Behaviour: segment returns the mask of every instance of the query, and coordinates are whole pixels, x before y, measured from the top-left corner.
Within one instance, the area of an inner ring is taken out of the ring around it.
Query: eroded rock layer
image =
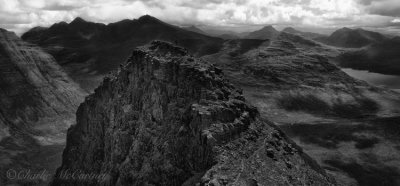
[[[134,50],[130,58],[117,73],[106,78],[100,86],[80,106],[77,113],[77,124],[69,128],[66,148],[64,152],[62,165],[58,170],[52,185],[221,185],[334,185],[322,169],[316,164],[270,122],[260,117],[256,108],[246,102],[241,91],[224,79],[222,71],[218,68],[188,55],[185,49],[163,42],[155,41],[148,45]],[[98,176],[81,178],[68,176],[72,172]]]

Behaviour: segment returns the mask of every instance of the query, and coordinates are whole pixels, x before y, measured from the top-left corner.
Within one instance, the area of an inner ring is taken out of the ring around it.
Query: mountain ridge
[[[69,128],[67,144],[64,152],[62,165],[58,170],[53,185],[81,185],[94,184],[117,185],[194,185],[198,184],[229,185],[280,185],[283,181],[296,185],[334,185],[334,181],[311,159],[269,122],[260,118],[257,109],[246,102],[241,92],[224,79],[222,70],[201,60],[188,55],[186,50],[165,42],[155,41],[148,45],[134,50],[127,63],[115,74],[106,78],[101,85],[80,106],[77,113],[77,124]],[[76,171],[107,175],[101,180],[70,180],[62,178],[63,171]],[[111,117],[101,118],[111,112],[115,114]]]
[[[363,28],[352,29],[345,27],[340,29],[339,29],[332,33],[330,36],[326,37],[317,38],[316,40],[320,41],[326,44],[339,47],[350,48],[358,48],[363,47],[368,45],[382,42],[387,39],[385,36],[377,32],[370,31],[362,29]]]
[[[279,33],[272,25],[269,25],[265,26],[259,30],[254,31],[249,33],[245,36],[242,38],[249,39],[270,39],[276,37]]]
[[[204,55],[218,50],[222,45],[223,39],[204,35],[186,30],[163,22],[149,15],[145,15],[137,19],[131,20],[124,20],[107,24],[108,25],[79,21],[77,22],[87,26],[74,27],[74,22],[69,24],[64,22],[57,23],[44,30],[31,30],[22,35],[23,40],[39,45],[55,57],[57,61],[63,66],[74,80],[84,86],[98,85],[99,80],[98,76],[103,76],[111,70],[117,69],[120,63],[124,62],[134,48],[138,46],[143,45],[155,39],[170,41],[185,47],[194,55]],[[91,79],[96,79],[94,83]],[[88,89],[94,89],[94,86]]]

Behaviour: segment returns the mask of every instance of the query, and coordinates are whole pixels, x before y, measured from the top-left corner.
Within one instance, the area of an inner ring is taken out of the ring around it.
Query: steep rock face
[[[6,185],[18,182],[26,185],[30,185],[39,180],[19,180],[6,178],[6,171],[11,168],[15,170],[28,168],[33,172],[39,169],[46,169],[51,175],[55,170],[54,165],[59,163],[59,159],[55,158],[62,148],[58,148],[65,142],[65,133],[70,125],[75,122],[75,113],[78,106],[85,94],[62,70],[55,61],[53,57],[43,51],[38,47],[24,42],[13,33],[0,28],[0,158],[0,185]]]
[[[187,55],[186,50],[164,42],[156,41],[147,46],[134,50],[131,57],[118,73],[105,79],[100,87],[82,103],[77,112],[77,124],[69,128],[66,148],[64,152],[62,166],[58,169],[53,185],[194,185],[198,182],[202,185],[277,185],[285,184],[302,185],[333,185],[322,169],[269,122],[259,117],[257,109],[246,102],[241,92],[225,80],[220,69]],[[66,171],[107,175],[99,179],[69,179],[64,176]]]
[[[37,47],[22,41],[14,33],[0,29],[0,96],[0,115],[4,123],[10,127],[14,127],[20,130],[25,130],[34,133],[39,133],[34,128],[36,123],[41,124],[46,123],[43,118],[52,118],[55,116],[69,115],[68,117],[72,116],[80,101],[83,100],[83,93],[79,87],[70,80],[50,55],[44,52]]]

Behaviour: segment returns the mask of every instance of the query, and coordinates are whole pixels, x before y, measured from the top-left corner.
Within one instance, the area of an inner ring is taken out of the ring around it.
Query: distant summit
[[[279,33],[273,26],[269,25],[268,25],[259,30],[252,32],[251,32],[246,36],[243,38],[250,39],[270,39],[278,35]]]
[[[338,60],[342,66],[355,69],[367,70],[373,72],[381,73],[383,74],[400,75],[400,62],[399,64],[400,54],[399,52],[400,48],[400,37],[393,37],[395,38],[385,40],[377,43],[374,43],[366,47],[353,51],[349,51],[341,55]]]
[[[305,32],[294,29],[296,28],[290,27],[288,27],[282,30],[282,32],[284,32],[298,35],[302,36],[306,38],[312,39],[324,36],[321,34],[309,32]]]
[[[76,17],[73,21],[72,20],[70,24],[77,24],[82,23],[86,23],[87,21],[80,17]]]
[[[360,28],[356,29],[352,29],[345,27],[343,28],[338,30],[333,33],[328,37],[319,39],[322,42],[326,44],[340,47],[351,48],[357,48],[366,46],[371,44],[378,43],[382,42],[387,39],[385,36],[379,33],[365,30]]]
[[[97,83],[85,83],[86,76],[88,73],[92,74],[103,75],[114,69],[118,68],[120,63],[126,60],[130,53],[135,47],[146,44],[153,40],[160,40],[169,41],[185,47],[194,55],[205,55],[217,51],[222,45],[223,39],[213,37],[189,31],[167,23],[149,15],[145,15],[137,19],[128,19],[113,23],[107,24],[108,25],[86,21],[79,17],[75,19],[69,24],[64,22],[57,23],[48,28],[39,30],[31,30],[21,36],[23,39],[41,46],[55,57],[60,64],[66,66],[71,76],[82,85],[86,87],[86,84],[92,85]],[[85,75],[82,79],[81,75]]]
[[[202,34],[207,35],[207,33],[197,27],[193,25],[192,26],[184,27],[182,27],[186,30]]]
[[[160,20],[152,16],[148,15],[144,15],[144,16],[139,17],[137,20],[142,23],[165,23]]]

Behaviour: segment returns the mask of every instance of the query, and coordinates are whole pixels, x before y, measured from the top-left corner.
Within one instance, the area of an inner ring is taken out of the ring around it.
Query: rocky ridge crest
[[[237,89],[224,78],[221,69],[188,55],[186,50],[165,42],[155,41],[150,44],[136,49],[127,62],[115,74],[104,79],[101,85],[80,106],[77,113],[77,124],[69,128],[66,148],[64,152],[62,165],[58,170],[53,185],[195,185],[277,185],[283,184],[300,185],[333,185],[333,182],[318,165],[305,154],[270,122],[260,117],[256,108],[248,104],[242,94],[241,90]],[[66,170],[107,175],[101,180],[96,179],[86,180],[63,179],[62,175]]]

